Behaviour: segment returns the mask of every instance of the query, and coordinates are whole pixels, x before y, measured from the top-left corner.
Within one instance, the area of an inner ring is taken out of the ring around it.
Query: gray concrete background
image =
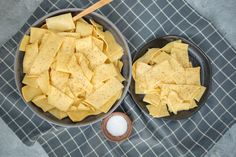
[[[205,17],[209,19],[221,32],[230,42],[236,49],[236,28],[235,30],[236,22],[236,1],[234,0],[185,0],[188,2]],[[8,39],[17,32],[31,14],[42,0],[0,0],[0,45],[4,43]],[[47,155],[38,143],[31,147],[25,146],[7,126],[0,118],[0,157],[32,157],[30,156],[39,157],[43,157]],[[208,152],[207,157],[236,157],[236,125],[233,125],[231,129],[226,133],[212,149]]]

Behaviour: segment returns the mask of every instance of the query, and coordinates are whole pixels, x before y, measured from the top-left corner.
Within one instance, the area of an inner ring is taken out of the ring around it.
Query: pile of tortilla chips
[[[171,112],[177,114],[178,111],[187,110],[197,107],[196,101],[199,101],[205,90],[205,86],[201,86],[200,77],[200,67],[193,67],[189,60],[188,51],[188,44],[182,43],[180,39],[169,43],[161,49],[157,48],[152,48],[147,51],[144,56],[140,58],[133,64],[132,71],[133,77],[135,81],[135,94],[145,94],[143,101],[148,103],[147,108],[150,114],[154,117],[162,117],[169,116]]]
[[[114,103],[121,97],[123,86],[122,82],[125,80],[121,74],[123,65],[121,58],[123,55],[123,49],[116,41],[110,31],[104,31],[102,26],[90,19],[90,22],[80,19],[74,22],[70,13],[49,18],[46,20],[46,24],[39,28],[32,27],[30,30],[30,35],[25,35],[20,46],[20,51],[25,52],[23,63],[23,71],[25,74],[22,83],[26,85],[22,88],[22,93],[24,98],[27,102],[31,101],[45,112],[49,112],[57,118],[62,119],[68,116],[74,122],[80,121],[90,115],[95,115],[108,112]]]

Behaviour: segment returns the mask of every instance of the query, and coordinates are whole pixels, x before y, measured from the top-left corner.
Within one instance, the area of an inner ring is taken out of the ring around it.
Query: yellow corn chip
[[[162,51],[161,51],[155,55],[155,56],[150,60],[156,64],[159,64],[164,61],[168,60],[168,62],[171,58],[171,56],[166,53]]]
[[[115,67],[112,63],[108,64],[102,64],[96,67],[95,67],[94,71],[94,75],[92,79],[92,83],[94,84],[98,84],[99,83],[107,80],[113,77],[117,76],[117,71]]]
[[[148,89],[152,89],[157,87],[158,86],[163,83],[172,83],[174,82],[172,78],[172,71],[173,71],[168,61],[167,60],[159,64],[153,66],[145,75]],[[137,76],[137,71],[136,74]]]
[[[103,26],[95,22],[94,20],[90,19],[89,20],[93,26],[97,29],[103,30]]]
[[[22,94],[26,102],[29,102],[30,101],[35,97],[42,94],[42,91],[38,88],[31,87],[26,85],[27,86],[22,87]]]
[[[86,23],[79,21],[77,21],[76,24],[76,32],[80,34],[82,36],[87,36],[92,35],[93,27],[91,24]]]
[[[22,83],[35,88],[38,88],[38,84],[37,81],[38,77],[33,77],[27,74],[26,74],[23,79],[22,82]]]
[[[30,69],[30,74],[39,74],[49,69],[50,66],[53,61],[54,58],[61,45],[63,40],[58,36],[52,33],[51,33],[48,38],[47,41],[43,42],[44,45],[40,45],[42,46],[37,57],[34,61]]]
[[[54,108],[55,107],[49,104],[48,103],[47,97],[45,95],[41,95],[39,96],[35,96],[37,97],[33,98],[32,102],[37,106],[41,108],[44,112],[46,112]]]
[[[189,60],[188,51],[187,51],[183,49],[176,48],[172,48],[171,53],[171,54],[175,59],[176,57],[176,59],[184,68],[188,68],[189,66]]]
[[[186,80],[186,84],[191,85],[201,85],[200,78],[200,67],[195,67],[197,68],[186,68],[185,73]]]
[[[26,46],[26,48],[25,55],[23,61],[23,72],[25,73],[29,73],[30,71],[30,67],[31,69],[32,64],[38,55],[38,43],[36,42],[34,43]]]
[[[149,110],[149,114],[156,118],[169,116],[169,111],[168,113],[166,105],[160,104],[157,106],[151,105],[147,105],[147,109]]]
[[[68,68],[67,67],[67,66],[69,62],[71,57],[75,50],[75,39],[71,38],[67,38],[69,37],[65,38],[64,39],[64,40],[62,44],[61,48],[58,53],[56,59],[57,60],[56,65],[56,70],[58,71],[65,72],[69,72]]]
[[[188,51],[188,44],[175,42],[173,44],[173,48],[181,49],[185,51]]]
[[[29,37],[30,39],[29,35],[24,35],[23,39],[21,41],[19,48],[20,51],[24,52],[26,49],[26,47],[29,43]]]
[[[178,40],[171,42],[166,45],[162,48],[160,49],[166,52],[167,53],[171,53],[171,49],[174,47],[174,43],[181,43],[181,40]]]
[[[104,85],[94,91],[93,93],[86,97],[85,102],[89,103],[90,104],[95,108],[98,109],[102,108],[102,107],[108,100],[112,98],[112,96],[123,88],[123,85],[117,79],[113,78],[109,80],[104,84]]]
[[[90,70],[89,66],[89,62],[87,58],[81,53],[75,53],[76,58],[81,67],[82,70],[84,74],[87,78],[89,80],[91,80],[93,75],[93,71]]]
[[[143,101],[156,106],[157,106],[157,108],[160,103],[161,99],[160,98],[160,94],[146,94],[144,97]]]
[[[48,94],[50,89],[49,77],[49,73],[50,72],[46,71],[42,73],[41,73],[38,78],[37,81],[37,83],[39,87],[42,91],[44,94]]]
[[[69,79],[69,74],[67,73],[57,71],[53,70],[50,71],[50,76],[51,84],[55,87],[59,89],[61,89],[65,86]]]
[[[89,36],[84,38],[78,39],[76,41],[76,52],[81,52],[85,54],[86,57],[91,50],[92,50],[93,46],[93,41],[91,36]]]
[[[42,39],[45,33],[50,32],[48,30],[40,28],[32,27],[30,29],[30,43],[34,43],[38,41],[40,43],[41,43],[41,39]]]
[[[91,109],[82,103],[81,103],[77,106],[77,110],[88,111]]]
[[[76,98],[77,99],[72,92],[69,85],[69,82],[67,82],[65,86],[62,88],[62,92],[63,92],[68,96],[74,99]],[[75,104],[75,99],[74,102]]]
[[[106,61],[107,57],[98,47],[94,45],[92,51],[88,53],[86,57],[87,57],[90,63],[91,68],[93,68],[99,65],[104,63]]]
[[[80,33],[70,32],[57,32],[58,35],[65,37],[70,37],[77,38],[77,39],[81,38],[81,37]]]
[[[69,117],[73,122],[77,122],[82,120],[89,116],[93,115],[97,115],[102,112],[97,110],[98,111],[90,111],[92,110],[86,111],[79,110],[77,111],[67,112],[67,113]]]
[[[51,110],[49,110],[49,114],[50,113],[55,117],[58,119],[61,119],[59,120],[66,118],[68,116],[66,112],[61,111],[56,108],[55,108]]]
[[[48,95],[48,102],[51,106],[52,105],[58,109],[62,111],[67,111],[69,108],[73,103],[73,99],[68,96],[56,88],[52,86],[50,87],[50,91]]]
[[[70,79],[70,88],[72,88],[72,87],[76,89],[77,90],[72,90],[73,93],[74,93],[73,91],[75,91],[83,89],[87,92],[89,93],[92,92],[93,88],[92,84],[89,81],[85,75],[84,75],[82,70],[80,66],[78,65],[75,55],[72,55],[71,59],[68,65],[68,68],[72,74],[71,78]],[[74,86],[76,87],[73,87]]]
[[[113,97],[109,99],[109,101],[104,104],[99,110],[105,113],[107,113],[115,103],[121,96],[122,94],[122,90],[120,90],[120,91],[116,93]]]
[[[104,43],[103,40],[99,39],[95,37],[92,37],[94,44],[102,51],[103,51],[103,47]]]
[[[137,62],[136,65],[136,69],[137,69],[135,73],[132,74],[136,74],[132,76],[134,77],[135,75],[135,78],[134,78],[136,82],[135,83],[135,93],[138,94],[145,94],[148,89],[147,82],[144,76],[145,76],[146,72],[147,74],[148,72],[152,67],[145,63],[139,62]]]
[[[71,13],[66,13],[68,14],[64,14],[52,17],[46,19],[46,24],[48,29],[50,30],[63,31],[61,32],[65,31],[68,31],[74,29],[75,29],[75,25],[73,21]]]
[[[121,58],[123,54],[123,50],[121,46],[117,43],[115,39],[111,33],[112,32],[107,31],[103,34],[105,35],[105,39],[104,39],[109,47],[108,48],[108,52],[107,50],[106,54],[111,62],[112,62]]]

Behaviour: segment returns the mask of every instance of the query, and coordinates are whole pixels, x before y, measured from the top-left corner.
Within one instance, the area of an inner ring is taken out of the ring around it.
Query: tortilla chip
[[[188,44],[175,42],[174,44],[173,42],[173,48],[181,49],[185,51],[188,51]]]
[[[172,78],[172,79],[175,83],[176,84],[186,84],[186,80],[187,78],[185,76],[185,70],[181,64],[175,59],[172,57],[169,61],[170,64],[172,69],[173,69]]]
[[[169,116],[169,111],[168,113],[166,105],[161,104],[157,105],[159,106],[149,105],[146,106],[149,111],[149,114],[156,118]]]
[[[118,61],[118,65],[117,66],[119,70],[119,72],[121,72],[123,67],[123,62],[119,60]]]
[[[63,41],[64,40],[60,37],[52,33],[51,33],[48,38],[47,41],[43,42],[41,46],[42,46],[37,57],[34,61],[30,69],[30,74],[39,74],[49,69],[50,66],[53,61],[53,60]]]
[[[93,48],[93,49],[87,56],[88,59],[90,63],[91,68],[94,68],[99,65],[104,63],[106,61],[107,57],[98,47],[94,45]]]
[[[42,73],[41,73],[38,78],[37,80],[37,84],[38,84],[40,89],[41,89],[44,94],[48,94],[50,89],[49,77],[49,73],[50,72],[46,71]]]
[[[151,61],[155,63],[155,64],[159,64],[164,61],[172,59],[171,58],[171,56],[166,53],[162,51],[160,51],[160,52],[156,54],[152,59],[151,57]]]
[[[161,99],[160,98],[160,94],[146,94],[144,97],[143,101],[156,106],[157,106],[157,108],[160,103]]]
[[[26,47],[29,43],[29,39],[30,39],[29,35],[24,35],[24,36],[21,41],[19,48],[20,51],[25,52],[26,48]]]
[[[98,84],[99,83],[107,80],[113,77],[117,76],[117,71],[115,67],[112,63],[108,64],[102,64],[96,67],[95,67],[94,71],[94,75],[92,79],[92,83],[94,84]]]
[[[89,36],[84,38],[78,39],[76,41],[76,52],[80,52],[84,54],[85,54],[86,57],[91,50],[92,50],[93,46],[93,41],[91,36]]]
[[[89,62],[87,58],[81,53],[75,53],[75,55],[79,64],[80,64],[82,70],[84,74],[90,82],[91,78],[92,80],[93,75],[93,71],[91,70],[90,70],[89,66]]]
[[[71,59],[68,65],[68,68],[72,75],[70,79],[71,82],[70,83],[71,89],[72,87],[76,89],[76,90],[74,90],[75,91],[77,91],[81,89],[84,89],[86,92],[91,93],[93,91],[93,87],[92,85],[85,75],[84,75],[82,70],[80,66],[78,65],[75,55],[72,55]],[[73,91],[72,89],[72,93]],[[74,86],[76,87],[73,87]]]
[[[61,111],[56,108],[55,108],[51,110],[49,110],[49,114],[50,113],[55,117],[58,119],[61,119],[59,120],[66,118],[68,116],[66,112]]]
[[[85,105],[86,104],[81,103],[77,106],[77,110],[88,111],[91,109]]]
[[[93,26],[97,29],[103,30],[103,26],[99,24],[92,19],[89,19],[89,20]]]
[[[71,57],[75,50],[75,39],[71,38],[64,38],[64,40],[62,44],[61,48],[58,53],[56,59],[56,69],[57,71],[66,72],[68,73],[69,71],[67,67],[68,64],[71,58]]]
[[[97,109],[101,109],[104,104],[112,98],[112,96],[123,88],[123,84],[120,83],[118,79],[113,78],[109,80],[108,80],[104,85],[97,89],[91,94],[86,97],[85,102],[89,103],[90,104],[95,108]]]
[[[53,70],[50,71],[50,76],[51,84],[55,87],[59,89],[61,89],[65,86],[69,79],[69,74],[67,73],[57,71]]]
[[[198,90],[194,95],[194,99],[199,102],[204,93],[206,89],[206,87],[202,86],[201,85],[199,90],[198,88]]]
[[[77,39],[81,38],[81,37],[80,33],[70,32],[57,32],[57,34],[64,37],[68,37],[77,38]]]
[[[174,47],[174,43],[180,43],[183,41],[179,40],[178,40],[171,42],[167,44],[162,48],[160,49],[166,52],[167,53],[171,53],[172,48]]]
[[[103,50],[104,43],[103,40],[99,39],[95,37],[92,37],[94,43],[102,52]]]
[[[172,78],[172,71],[173,71],[168,61],[166,60],[159,64],[153,66],[145,75],[148,89],[152,89],[157,87],[164,83],[172,83],[174,82]],[[136,73],[137,75],[137,72]]]
[[[71,13],[66,13],[68,14],[64,14],[52,17],[46,19],[46,24],[48,29],[50,30],[54,30],[64,32],[62,31],[67,31],[75,29],[75,25],[73,21]]]
[[[147,49],[149,50],[141,57],[135,61],[135,63],[138,62],[148,63],[147,64],[154,58],[154,56],[160,53],[160,48],[149,48],[151,49]]]
[[[77,21],[76,24],[76,32],[80,34],[80,35],[84,37],[87,36],[92,35],[93,27],[91,24],[86,23],[79,21]]]
[[[177,85],[169,84],[165,84],[161,86],[162,91],[160,92],[164,92],[170,90],[176,91],[179,95],[180,98],[187,101],[195,99],[195,100],[199,101],[201,97],[204,93],[206,88],[204,86],[188,85]],[[162,95],[161,96],[162,98]]]
[[[186,84],[191,85],[201,85],[200,78],[200,67],[197,67],[193,68],[186,68],[185,70]]]
[[[22,82],[23,84],[36,88],[38,88],[38,84],[37,81],[38,77],[33,77],[27,74],[26,74],[23,79]]]
[[[145,63],[141,62],[137,62],[136,65],[136,69],[134,74],[136,77],[136,79],[140,79],[143,78],[144,75],[150,70],[151,70],[152,67],[149,65]]]
[[[78,111],[67,112],[67,113],[69,117],[73,122],[77,122],[82,120],[89,116],[94,115],[96,115],[102,112],[97,110],[95,111],[89,111],[91,110],[87,111],[78,110]]]
[[[136,82],[135,83],[135,93],[138,94],[145,94],[148,89],[147,81],[146,81],[145,77],[143,77],[151,68],[152,67],[148,65],[148,64],[140,62],[137,62],[136,65],[136,69],[137,69],[135,73],[133,73],[133,78],[135,75],[135,78],[134,78]]]
[[[183,102],[184,102],[178,95],[175,91],[170,91],[168,95],[167,102],[168,108],[170,108],[173,113],[176,114],[177,114],[178,111],[184,110],[188,110],[189,108],[189,106],[184,104]]]
[[[105,40],[108,46],[108,52],[107,50],[106,54],[111,62],[112,62],[119,59],[123,56],[123,49],[116,41],[114,37],[111,33],[112,32],[107,31],[103,34],[105,35],[104,41]]]
[[[73,99],[68,96],[56,88],[52,86],[50,87],[50,91],[48,95],[48,102],[51,106],[52,105],[58,109],[62,111],[67,111],[69,108],[73,103],[74,102]]]
[[[23,73],[29,73],[31,68],[32,64],[38,55],[38,43],[36,42],[32,44],[26,46],[26,49],[23,61]]]
[[[55,107],[49,104],[48,105],[48,101],[46,95],[41,95],[39,96],[34,97],[32,101],[35,105],[39,107],[45,112],[46,112],[54,108]]]
[[[99,110],[103,112],[103,113],[107,113],[115,103],[121,96],[122,94],[122,90],[120,90],[120,91],[116,93],[113,97],[108,100],[109,101],[105,103]]]
[[[42,94],[42,92],[39,88],[35,88],[30,86],[25,85],[27,86],[22,87],[22,93],[23,97],[27,103],[28,102],[31,101],[33,98],[37,96]]]
[[[30,29],[30,43],[34,43],[38,41],[40,44],[41,42],[41,40],[45,33],[50,32],[48,30],[40,28],[32,27]]]
[[[183,49],[176,48],[172,48],[171,53],[171,54],[175,59],[176,57],[176,59],[184,68],[188,68],[189,66],[189,60],[188,51],[186,51]]]

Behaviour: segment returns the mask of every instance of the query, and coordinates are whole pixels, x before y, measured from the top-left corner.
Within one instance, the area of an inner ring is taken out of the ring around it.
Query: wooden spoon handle
[[[73,17],[73,21],[77,21],[80,17],[81,18],[86,15],[98,9],[111,2],[113,0],[101,0],[91,6],[87,8],[75,16]]]

